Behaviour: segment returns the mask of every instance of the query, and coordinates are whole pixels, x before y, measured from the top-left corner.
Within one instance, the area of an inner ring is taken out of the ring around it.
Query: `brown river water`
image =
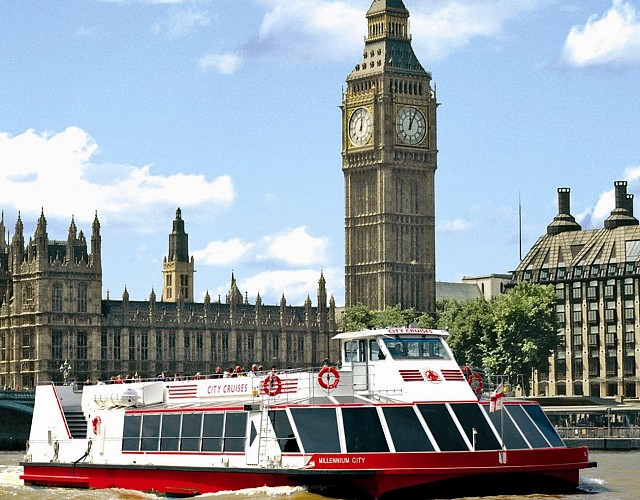
[[[551,496],[545,495],[479,497],[465,497],[487,500],[507,500],[524,499],[533,500],[554,499],[577,500],[633,500],[640,499],[640,450],[631,452],[590,452],[590,459],[598,462],[598,468],[582,471],[580,490],[576,494]],[[70,489],[25,487],[19,477],[23,469],[18,465],[22,458],[22,452],[0,452],[0,500],[10,499],[25,500],[148,500],[166,498],[155,495],[126,490],[78,490]],[[308,492],[302,488],[266,488],[202,495],[194,498],[212,498],[218,500],[326,500],[328,497]]]

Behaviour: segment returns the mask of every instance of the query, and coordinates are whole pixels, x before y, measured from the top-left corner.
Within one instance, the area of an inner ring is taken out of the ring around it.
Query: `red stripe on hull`
[[[516,450],[507,451],[507,463],[499,464],[498,451],[413,453],[381,454],[375,453],[335,455],[319,454],[311,456],[306,469],[261,469],[224,467],[200,468],[157,466],[103,466],[87,464],[41,464],[23,463],[24,473],[21,477],[27,485],[83,487],[95,489],[110,488],[123,488],[160,493],[190,495],[268,486],[326,486],[337,485],[348,488],[356,488],[376,498],[388,493],[416,487],[436,488],[438,484],[449,481],[456,486],[473,488],[479,482],[502,484],[512,483],[517,487],[524,483],[534,490],[547,482],[563,486],[564,490],[577,487],[579,480],[579,470],[593,466],[588,460],[586,448],[564,448],[560,449]]]

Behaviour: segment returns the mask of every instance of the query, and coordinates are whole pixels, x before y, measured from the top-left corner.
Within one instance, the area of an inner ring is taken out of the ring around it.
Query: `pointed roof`
[[[373,0],[372,4],[367,12],[367,16],[381,12],[392,10],[399,11],[405,11],[408,15],[408,11],[405,6],[402,0]]]

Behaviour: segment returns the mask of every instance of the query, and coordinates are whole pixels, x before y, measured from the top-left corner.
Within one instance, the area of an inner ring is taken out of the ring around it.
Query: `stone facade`
[[[324,358],[337,359],[337,349],[330,339],[336,332],[336,311],[334,297],[328,299],[325,278],[320,274],[316,307],[308,297],[303,306],[289,307],[283,294],[279,305],[263,305],[259,294],[253,305],[240,293],[234,275],[225,302],[212,302],[208,294],[201,304],[193,301],[193,258],[188,257],[188,237],[184,231],[184,223],[178,209],[169,240],[169,251],[163,265],[164,282],[163,297],[167,292],[167,275],[188,287],[176,288],[172,297],[157,302],[153,289],[148,301],[131,301],[126,287],[120,300],[102,299],[101,235],[97,214],[93,222],[90,249],[82,230],[78,235],[75,221],[71,221],[67,241],[49,241],[44,213],[39,217],[34,237],[25,245],[22,220],[18,217],[13,238],[10,244],[5,241],[4,215],[0,224],[0,386],[31,388],[42,381],[62,381],[61,365],[67,360],[71,366],[70,376],[80,381],[129,374],[149,378],[161,373],[187,375],[212,373],[217,366],[225,368],[239,364],[247,368],[253,363],[297,367],[322,364]]]
[[[435,312],[435,203],[434,182],[437,154],[436,131],[436,95],[431,86],[431,74],[423,69],[412,49],[409,27],[409,13],[401,0],[374,0],[367,14],[368,29],[362,59],[348,77],[342,104],[343,145],[342,149],[345,189],[345,306],[362,304],[377,311],[396,305],[430,313]]]
[[[551,357],[548,372],[535,374],[534,395],[556,395],[637,398],[639,389],[638,372],[640,329],[640,227],[633,213],[633,195],[627,194],[627,183],[619,180],[615,185],[615,207],[600,229],[583,230],[570,213],[570,189],[558,188],[558,214],[547,228],[547,233],[537,241],[515,271],[515,280],[554,285],[557,295],[557,304],[559,346]]]

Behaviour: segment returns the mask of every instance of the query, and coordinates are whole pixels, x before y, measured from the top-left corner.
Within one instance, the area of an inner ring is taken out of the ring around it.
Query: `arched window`
[[[81,283],[78,285],[77,296],[77,311],[82,313],[87,312],[87,283]]]
[[[58,283],[54,283],[52,291],[52,312],[62,312],[63,296],[63,289],[62,284]]]
[[[26,283],[25,288],[24,297],[26,302],[32,302],[33,300],[33,287],[31,283]]]

